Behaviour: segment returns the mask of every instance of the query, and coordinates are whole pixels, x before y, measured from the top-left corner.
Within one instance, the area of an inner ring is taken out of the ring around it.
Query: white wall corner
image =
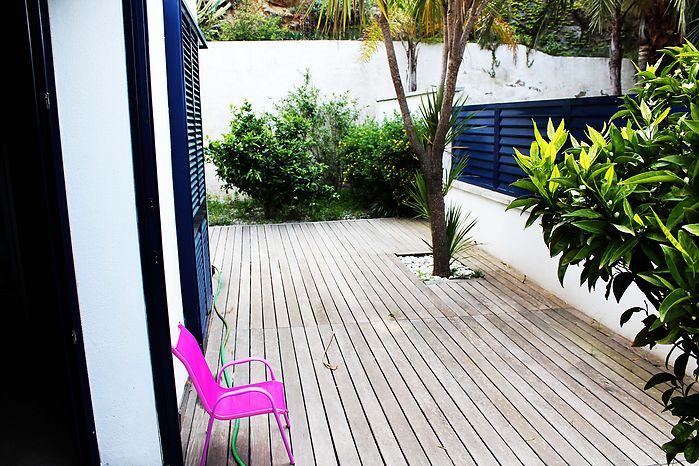
[[[448,202],[460,203],[466,211],[470,211],[478,221],[473,231],[475,240],[488,252],[509,265],[546,290],[607,328],[631,341],[642,327],[641,316],[637,314],[621,328],[619,321],[622,312],[631,307],[644,305],[646,299],[639,289],[632,285],[618,304],[613,298],[609,300],[605,299],[605,287],[601,281],[593,291],[588,291],[587,285],[580,286],[580,273],[582,268],[578,266],[569,267],[562,287],[558,280],[557,273],[558,257],[552,259],[543,240],[541,227],[538,221],[528,229],[524,228],[528,214],[519,209],[506,211],[506,207],[514,197],[462,182],[456,182],[452,190],[447,197]],[[669,349],[668,345],[655,347],[650,353],[659,358],[665,358]]]

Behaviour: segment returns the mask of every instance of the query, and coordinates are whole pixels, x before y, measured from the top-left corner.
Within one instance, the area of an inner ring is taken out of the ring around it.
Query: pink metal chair
[[[185,366],[204,408],[210,416],[200,465],[204,466],[214,419],[229,420],[259,415],[274,414],[291,464],[295,463],[288,438],[281,421],[280,415],[284,417],[286,427],[290,428],[290,422],[284,394],[283,382],[276,380],[271,366],[268,361],[261,358],[248,358],[227,362],[219,371],[215,380],[195,338],[184,326],[179,324],[180,333],[177,345],[171,351]],[[272,380],[229,388],[221,386],[221,379],[226,368],[237,365],[252,362],[264,363]]]

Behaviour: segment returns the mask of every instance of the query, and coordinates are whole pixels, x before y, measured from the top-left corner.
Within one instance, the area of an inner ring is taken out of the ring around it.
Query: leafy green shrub
[[[619,301],[631,283],[636,283],[653,308],[633,307],[621,315],[622,326],[636,313],[645,314],[642,330],[635,336],[634,346],[672,345],[667,364],[674,354],[674,371],[657,374],[648,381],[646,389],[664,384],[662,399],[666,408],[679,419],[672,431],[673,439],[662,447],[670,461],[681,452],[691,464],[699,459],[699,393],[690,389],[699,374],[694,368],[692,382],[684,378],[689,363],[695,368],[699,352],[699,248],[694,237],[699,236],[699,116],[698,93],[699,51],[691,44],[666,50],[668,65],[661,70],[652,66],[640,73],[636,95],[625,96],[623,110],[616,115],[629,120],[621,129],[612,124],[601,133],[588,127],[588,142],[573,141],[573,148],[564,151],[561,163],[556,157],[568,138],[563,123],[556,129],[549,123],[547,141],[536,131],[529,155],[517,153],[516,160],[529,177],[514,184],[531,192],[509,204],[531,210],[527,225],[540,218],[546,243],[552,256],[560,255],[559,277],[562,282],[567,269],[572,264],[582,264],[581,281],[591,288],[600,280],[606,283],[608,297],[612,292]]]
[[[410,196],[410,188],[416,172],[419,168],[419,161],[410,148],[402,120],[396,113],[393,117],[385,119],[380,123],[371,119],[350,129],[346,137],[341,140],[339,147],[344,165],[345,181],[349,184],[352,191],[358,198],[371,205],[372,212],[376,215],[397,215],[405,212],[405,205]]]
[[[589,18],[580,2],[549,2],[545,0],[507,0],[495,6],[503,16],[515,35],[516,42],[530,46],[547,54],[563,56],[604,56],[608,54],[608,40],[596,30],[589,27]]]
[[[311,142],[307,137],[309,122],[297,115],[275,116],[265,113],[257,116],[249,102],[245,102],[242,107],[234,110],[230,125],[230,132],[224,135],[223,139],[211,142],[207,148],[207,156],[215,164],[218,176],[223,182],[226,189],[236,188],[262,204],[266,218],[270,218],[276,209],[310,202],[314,199],[330,194],[332,189],[320,181],[326,166],[316,162],[310,150]]]
[[[343,183],[344,164],[339,151],[339,143],[346,135],[357,119],[359,114],[356,101],[350,99],[348,93],[328,97],[321,94],[318,88],[312,85],[310,74],[306,71],[302,85],[294,88],[275,106],[280,116],[299,116],[309,121],[309,131],[307,136],[311,141],[311,150],[318,161],[327,167],[324,178],[326,182],[340,190]]]
[[[301,34],[290,30],[282,24],[282,17],[275,15],[266,15],[257,9],[257,5],[244,2],[236,6],[232,18],[223,18],[204,29],[207,40],[230,41],[256,41],[301,39]]]

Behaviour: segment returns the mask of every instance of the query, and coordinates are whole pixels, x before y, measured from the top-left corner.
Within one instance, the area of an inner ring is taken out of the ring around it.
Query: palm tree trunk
[[[378,21],[384,40],[389,68],[401,114],[409,141],[414,152],[418,157],[425,180],[428,197],[428,206],[430,213],[430,225],[433,255],[433,275],[447,277],[451,274],[449,263],[449,256],[447,243],[445,213],[444,198],[442,191],[442,154],[445,147],[430,147],[427,151],[422,145],[417,136],[408,105],[399,70],[389,24],[384,15],[379,13]]]
[[[448,44],[450,39],[449,34],[448,22],[447,18],[448,4],[446,0],[442,0],[442,29],[443,41],[442,60],[442,64],[439,86],[444,84],[446,78],[449,54],[449,48]]]
[[[610,22],[610,51],[609,64],[608,62],[611,90],[613,95],[621,95],[622,91],[621,86],[622,46],[621,48],[621,9],[619,6],[614,12]]]
[[[408,71],[407,73],[408,91],[413,92],[417,91],[417,63],[418,55],[417,44],[412,40],[408,38],[406,47],[407,63]]]
[[[379,11],[377,19],[383,37],[389,70],[396,94],[397,100],[406,131],[407,137],[410,143],[411,148],[421,162],[427,158],[427,153],[419,140],[415,129],[402,82],[394,45],[388,21],[384,14]]]
[[[677,17],[670,5],[670,0],[653,0],[647,3],[645,7],[641,8],[641,24],[639,48],[639,69],[644,70],[648,63],[653,64],[661,57],[660,51],[666,47],[680,44],[681,36],[677,30]]]

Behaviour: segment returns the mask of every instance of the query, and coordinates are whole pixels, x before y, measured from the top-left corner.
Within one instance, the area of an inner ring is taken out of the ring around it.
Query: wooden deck
[[[298,465],[502,464],[641,465],[664,463],[664,455],[659,449],[671,427],[669,415],[660,413],[659,391],[643,392],[643,384],[658,368],[619,337],[597,325],[479,249],[465,263],[486,273],[484,278],[427,286],[415,278],[396,258],[395,253],[425,252],[426,227],[417,221],[378,219],[316,223],[221,227],[211,228],[212,263],[223,271],[223,287],[217,303],[234,329],[226,360],[254,355],[269,358],[284,383],[292,420],[291,440]],[[248,466],[289,463],[275,424],[262,415],[242,422],[237,446]],[[198,464],[208,419],[189,385],[182,411],[182,439],[187,464]],[[232,423],[216,421],[208,458],[208,465],[235,464],[229,450]],[[215,315],[211,320],[206,358],[215,368],[223,328]],[[255,366],[235,372],[236,385],[264,378],[263,368]]]

